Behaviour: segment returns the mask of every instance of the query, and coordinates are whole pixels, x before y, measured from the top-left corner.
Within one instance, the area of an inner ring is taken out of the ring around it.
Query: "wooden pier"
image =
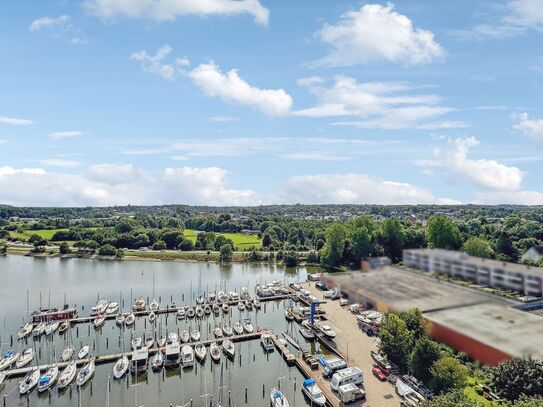
[[[180,343],[181,346],[186,345],[196,346],[196,345],[201,344],[208,347],[213,341],[219,344],[228,339],[235,343],[249,340],[260,339],[265,330],[261,330],[261,331],[239,335],[198,341],[194,342],[190,341],[186,343]],[[5,370],[6,378],[22,376],[37,368],[41,371],[45,371],[52,367],[53,365],[58,364],[59,370],[64,368],[72,361],[65,362],[51,363],[38,366],[29,366],[21,368],[11,369]],[[121,352],[97,356],[95,358],[95,364],[101,364],[116,362],[124,353],[128,358],[132,357],[133,351]],[[149,349],[149,355],[153,354],[159,351],[165,352],[165,347],[154,347]],[[77,366],[81,366],[89,362],[90,357],[75,360]]]
[[[270,335],[273,342],[276,348],[282,356],[287,362],[288,363],[294,363],[296,356],[292,353],[291,353],[289,349],[279,341],[277,336],[274,334],[270,332],[271,335]]]
[[[322,391],[327,401],[326,405],[329,407],[339,407],[341,404],[339,399],[333,392],[330,387],[330,383],[322,378],[322,369],[319,364],[319,369],[315,370],[311,369],[300,356],[295,356],[295,363],[299,370],[306,379],[313,379]]]

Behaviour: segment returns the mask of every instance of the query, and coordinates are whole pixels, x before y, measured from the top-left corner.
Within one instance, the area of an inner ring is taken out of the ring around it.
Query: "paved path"
[[[370,355],[370,351],[377,351],[377,347],[375,342],[375,338],[369,337],[358,328],[356,317],[351,313],[347,307],[340,307],[339,301],[332,301],[325,299],[327,303],[319,306],[326,311],[326,316],[330,324],[337,333],[335,340],[339,350],[344,354],[348,356],[348,361],[349,365],[358,367],[363,370],[364,378],[364,384],[367,399],[363,407],[396,407],[400,405],[401,400],[395,392],[395,387],[391,384],[387,382],[381,382],[372,374],[371,370],[374,362]],[[304,283],[304,288],[308,288],[316,298],[323,299],[323,292],[315,288],[315,283]]]

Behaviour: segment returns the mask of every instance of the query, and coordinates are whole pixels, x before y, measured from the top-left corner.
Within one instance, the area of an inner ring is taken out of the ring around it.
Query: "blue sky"
[[[543,204],[543,99],[543,2],[539,0],[461,1],[399,1],[388,3],[355,1],[181,0],[73,0],[7,1],[2,3],[0,47],[0,203],[47,206],[181,203],[217,205],[250,205],[272,203],[498,203]]]

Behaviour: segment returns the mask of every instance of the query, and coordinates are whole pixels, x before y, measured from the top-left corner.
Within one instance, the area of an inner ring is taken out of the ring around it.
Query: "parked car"
[[[381,381],[385,381],[387,380],[387,376],[386,374],[380,366],[374,365],[374,368],[373,366],[372,371],[373,375]]]

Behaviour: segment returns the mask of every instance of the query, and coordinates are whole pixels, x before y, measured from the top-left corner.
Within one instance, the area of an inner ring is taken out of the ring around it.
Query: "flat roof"
[[[325,276],[340,285],[343,291],[350,295],[355,302],[357,294],[386,304],[394,311],[404,311],[416,307],[422,311],[425,318],[515,357],[525,357],[530,356],[543,360],[543,318],[535,314],[518,310],[512,307],[516,302],[443,281],[439,281],[432,277],[390,266],[365,272],[337,273],[328,274]]]
[[[441,249],[436,249],[425,248],[421,249],[406,249],[405,251],[422,254],[426,254],[434,256],[440,256],[447,259],[460,261],[466,263],[471,263],[480,266],[486,266],[494,268],[503,268],[505,269],[519,272],[535,274],[543,276],[543,268],[508,262],[504,262],[492,259],[486,259],[469,255],[464,252]]]

